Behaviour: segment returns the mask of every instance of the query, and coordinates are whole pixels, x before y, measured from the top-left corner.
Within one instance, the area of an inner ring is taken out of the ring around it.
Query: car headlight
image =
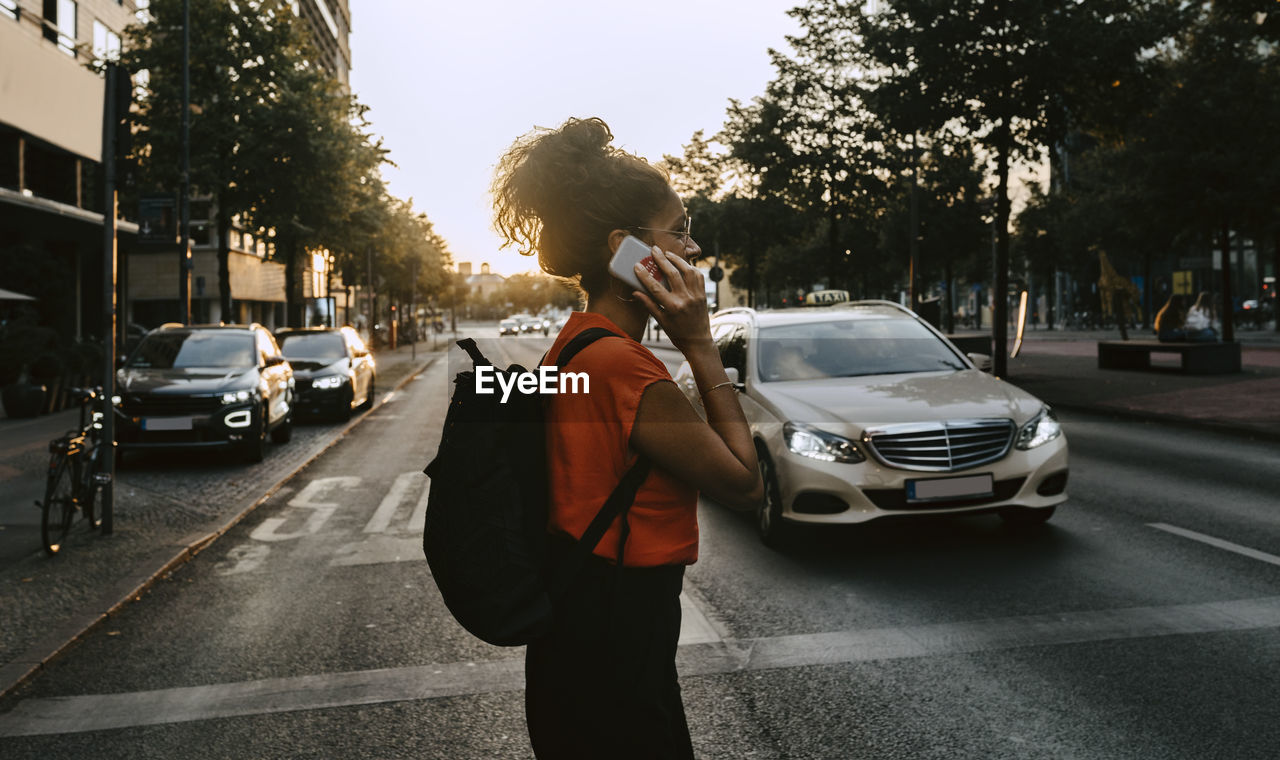
[[[225,404],[240,403],[249,400],[251,393],[247,390],[241,390],[237,391],[224,393],[221,398],[222,403]]]
[[[315,389],[334,389],[339,387],[345,383],[347,378],[341,375],[331,375],[313,379],[312,386]]]
[[[1020,429],[1016,446],[1019,450],[1029,450],[1042,445],[1058,437],[1061,433],[1061,427],[1053,411],[1046,406],[1040,413]]]
[[[865,457],[853,442],[842,437],[792,422],[784,424],[783,434],[788,448],[793,453],[822,461],[846,463],[859,463],[865,461]]]

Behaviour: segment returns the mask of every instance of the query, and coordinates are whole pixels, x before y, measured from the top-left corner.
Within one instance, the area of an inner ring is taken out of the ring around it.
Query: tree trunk
[[[1230,226],[1228,221],[1224,219],[1221,226],[1222,282],[1222,312],[1220,316],[1222,327],[1222,341],[1227,342],[1234,342],[1234,321],[1230,250]]]
[[[993,292],[993,339],[994,343],[993,374],[1004,379],[1007,375],[1008,268],[1010,244],[1008,233],[1008,220],[1010,212],[1010,204],[1008,196],[1008,181],[1010,157],[1010,133],[1009,118],[1002,119],[997,128],[998,174],[996,217],[996,233],[997,239]]]
[[[277,255],[283,256],[285,271],[286,314],[286,325],[290,327],[300,327],[302,323],[302,305],[299,291],[301,284],[301,280],[298,270],[298,259],[296,242],[288,237],[277,238]]]
[[[229,236],[231,223],[230,216],[225,199],[220,196],[217,200],[217,206],[215,220],[218,241],[217,256],[219,298],[221,319],[225,322],[232,323],[240,321],[232,311],[232,295],[229,271],[229,255],[230,251]]]
[[[954,334],[955,330],[954,319],[954,314],[955,308],[953,303],[954,297],[954,284],[952,274],[952,263],[950,257],[947,257],[944,262],[945,288],[945,303],[943,311],[943,315],[945,330],[948,334]]]
[[[1143,305],[1142,323],[1145,330],[1150,330],[1152,326],[1153,298],[1154,294],[1151,275],[1152,267],[1152,252],[1149,250],[1144,253],[1144,272]]]

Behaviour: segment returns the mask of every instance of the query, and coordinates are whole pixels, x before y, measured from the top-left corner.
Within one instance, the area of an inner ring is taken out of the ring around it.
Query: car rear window
[[[288,359],[313,360],[335,360],[346,356],[345,344],[341,334],[324,332],[326,333],[298,333],[277,335],[283,355]]]
[[[784,325],[760,329],[757,350],[759,375],[765,382],[967,369],[962,360],[932,332],[912,320],[892,318],[869,318]]]
[[[131,368],[146,368],[163,369],[205,367],[228,368],[246,368],[256,366],[253,337],[242,332],[200,331],[184,332],[163,332],[146,336],[129,359],[127,366]]]

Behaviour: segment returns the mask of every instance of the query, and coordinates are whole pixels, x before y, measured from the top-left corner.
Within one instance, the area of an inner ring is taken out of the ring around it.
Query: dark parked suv
[[[150,448],[199,447],[233,447],[252,463],[263,460],[266,436],[278,444],[291,440],[294,375],[269,331],[260,325],[170,325],[151,330],[131,353],[116,376],[120,398],[117,434],[120,452]]]
[[[374,404],[376,373],[374,360],[361,338],[352,327],[333,328],[315,327],[311,328],[290,328],[277,331],[276,336],[282,351],[295,372],[296,412],[320,417],[332,415],[344,420],[350,418],[353,409],[370,410]]]

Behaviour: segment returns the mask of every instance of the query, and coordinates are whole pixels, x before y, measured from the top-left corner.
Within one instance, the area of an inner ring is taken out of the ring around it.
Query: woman
[[[639,455],[653,464],[625,519],[613,524],[572,586],[556,603],[553,633],[529,646],[526,655],[526,712],[532,746],[538,758],[693,758],[674,662],[680,627],[680,593],[684,567],[696,561],[698,550],[697,503],[699,491],[728,506],[752,507],[763,495],[752,438],[735,393],[710,337],[703,276],[691,263],[702,251],[690,235],[687,213],[664,173],[640,158],[610,146],[612,135],[603,120],[571,119],[557,130],[538,130],[518,140],[499,161],[493,186],[496,227],[508,244],[538,256],[542,270],[576,284],[585,294],[586,310],[572,314],[550,349],[548,362],[575,336],[589,327],[603,327],[618,335],[597,340],[575,356],[568,370],[588,374],[591,392],[546,397],[550,532],[553,537],[552,563],[576,540]],[[662,362],[638,342],[651,315],[690,363],[708,417],[704,422],[674,383]],[[649,292],[635,291],[607,273],[609,260],[627,234],[647,242],[669,289],[638,264],[635,272]]]
[[[1179,294],[1172,294],[1164,305],[1158,312],[1154,321],[1154,326],[1159,342],[1177,342],[1186,340],[1186,333],[1183,327],[1186,316],[1183,296]]]
[[[1213,342],[1218,340],[1217,333],[1212,327],[1213,317],[1212,298],[1208,292],[1202,291],[1188,311],[1185,320],[1185,328],[1186,340],[1190,342]]]

